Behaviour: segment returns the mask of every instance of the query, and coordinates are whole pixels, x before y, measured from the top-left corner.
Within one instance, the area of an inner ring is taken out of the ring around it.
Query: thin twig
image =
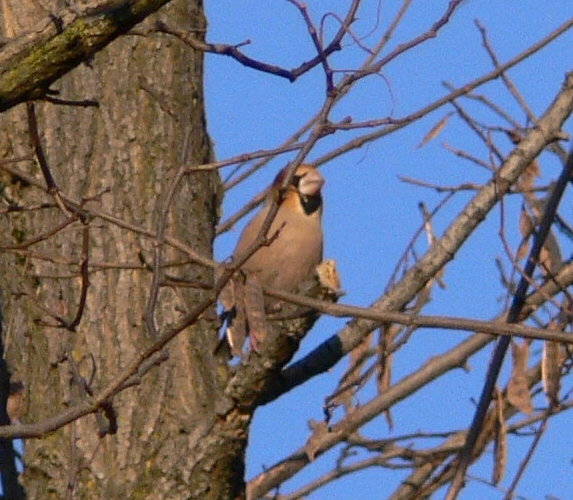
[[[366,308],[319,300],[302,295],[295,294],[275,289],[265,288],[265,293],[272,297],[320,311],[325,314],[341,318],[359,318],[371,320],[382,323],[396,323],[411,327],[455,330],[485,333],[506,336],[510,339],[512,336],[544,340],[552,340],[568,344],[573,344],[573,337],[570,333],[548,329],[526,326],[521,324],[501,322],[498,320],[492,321],[474,320],[461,317],[431,316],[389,311],[381,311],[375,308]]]
[[[520,94],[508,75],[505,72],[500,75],[502,79],[510,93],[511,93],[526,115],[531,123],[536,124],[537,119],[525,100]],[[474,21],[481,34],[483,44],[491,59],[494,66],[497,68],[501,65],[487,37],[487,32],[484,26],[480,23],[479,19]]]
[[[349,141],[345,144],[325,154],[314,160],[317,165],[325,163],[342,154],[352,150],[360,148],[366,144],[403,128],[420,118],[439,108],[457,98],[463,96],[472,90],[486,83],[499,77],[504,72],[518,64],[543,48],[568,30],[573,26],[573,18],[571,18],[558,28],[511,59],[494,70],[463,85],[442,98],[435,101],[400,119],[396,119],[389,126],[353,139]]]
[[[518,483],[526,469],[528,464],[531,460],[534,452],[538,446],[547,428],[548,420],[553,413],[552,409],[549,407],[544,417],[539,428],[535,434],[535,437],[528,450],[526,455],[522,461],[514,478],[504,497],[504,500],[512,500],[514,497],[513,493]]]
[[[48,193],[52,194],[56,194],[58,190],[57,185],[53,177],[43,150],[39,133],[34,103],[30,101],[26,103],[29,132],[31,144],[38,160],[46,185]]]
[[[326,89],[327,95],[334,90],[333,78],[333,74],[328,62],[328,57],[325,53],[323,46],[317,35],[317,31],[308,13],[307,5],[296,0],[286,0],[290,3],[296,6],[299,10],[307,26],[308,31],[315,47],[319,59],[322,65],[326,80]]]
[[[462,489],[466,471],[470,463],[474,448],[483,425],[501,367],[510,341],[509,337],[501,337],[497,342],[495,349],[490,362],[486,379],[465,445],[460,455],[456,471],[445,500],[454,500]],[[531,251],[525,266],[523,275],[518,285],[506,320],[508,324],[518,322],[526,299],[526,295],[533,272],[538,263],[540,253],[546,238],[551,228],[559,204],[573,172],[573,149],[548,201],[538,232],[535,236]]]
[[[81,289],[80,298],[77,310],[76,315],[68,327],[70,331],[76,331],[77,326],[80,324],[85,309],[88,289],[90,285],[89,274],[89,224],[86,220],[84,223],[82,235],[82,253],[80,269],[81,277]]]

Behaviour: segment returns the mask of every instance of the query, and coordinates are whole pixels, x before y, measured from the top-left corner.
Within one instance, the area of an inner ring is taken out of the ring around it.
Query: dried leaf
[[[517,250],[516,258],[518,261],[523,259],[528,255],[529,251],[529,241],[527,240],[523,240]]]
[[[542,265],[541,267],[544,275],[556,276],[561,269],[563,264],[561,252],[557,240],[552,232],[550,231],[547,236],[540,254],[539,260]]]
[[[318,276],[320,285],[325,288],[331,291],[338,296],[341,296],[343,293],[340,288],[340,278],[338,272],[336,268],[336,263],[333,259],[322,261],[316,268],[316,272]]]
[[[558,344],[551,341],[544,342],[542,360],[542,378],[544,391],[550,405],[554,406],[559,399],[560,379],[560,368],[557,357],[558,353]]]
[[[535,178],[539,177],[540,169],[539,164],[536,159],[529,164],[529,165],[523,172],[520,176],[517,182],[517,187],[523,192],[525,197],[529,199],[534,196],[532,191],[534,187]]]
[[[512,371],[510,380],[508,384],[507,393],[508,401],[516,408],[525,414],[529,414],[533,411],[533,407],[526,375],[529,353],[529,344],[525,341],[520,345],[513,340],[511,344],[512,356]]]
[[[453,113],[450,112],[443,117],[438,123],[433,126],[430,130],[424,137],[416,149],[419,149],[426,145],[431,140],[435,139],[444,128]]]
[[[324,421],[319,421],[311,420],[309,424],[313,432],[307,441],[304,447],[305,452],[308,458],[311,462],[315,460],[316,454],[320,448],[320,443],[323,437],[328,431],[328,424]]]
[[[518,261],[524,259],[528,255],[530,246],[529,245],[529,239],[535,228],[535,223],[530,215],[526,209],[524,205],[522,206],[519,218],[519,232],[522,237],[522,240],[517,250],[516,254],[516,258]]]
[[[525,206],[522,206],[519,219],[519,231],[521,236],[525,239],[531,236],[535,226],[534,222],[529,214],[525,208]]]
[[[543,348],[541,369],[542,367],[542,376],[543,388],[549,404],[553,407],[559,405],[559,399],[561,372],[562,365],[564,360],[563,349],[561,343],[550,341],[545,341]],[[552,329],[557,329],[556,322],[552,321],[548,327]]]
[[[494,448],[494,468],[492,478],[493,485],[497,485],[504,477],[507,465],[507,428],[503,413],[503,397],[500,391],[496,391],[496,424]]]

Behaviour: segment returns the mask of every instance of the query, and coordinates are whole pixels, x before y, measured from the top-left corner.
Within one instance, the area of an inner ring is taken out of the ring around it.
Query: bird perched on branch
[[[240,256],[256,239],[269,212],[274,199],[279,205],[277,213],[268,233],[271,239],[276,233],[276,238],[268,245],[257,250],[242,267],[244,271],[256,275],[261,285],[289,291],[295,290],[304,279],[309,277],[322,258],[323,236],[321,224],[322,206],[321,189],[325,180],[315,168],[304,164],[299,166],[281,198],[280,191],[287,172],[285,168],[276,176],[264,206],[247,225],[242,233],[234,252],[234,257]]]
[[[241,257],[256,240],[275,200],[278,205],[278,210],[267,234],[270,240],[269,244],[261,247],[241,266],[244,276],[244,286],[239,286],[237,280],[232,281],[230,286],[222,293],[220,299],[227,312],[232,311],[227,317],[228,321],[227,335],[233,354],[239,354],[248,332],[251,336],[251,345],[256,348],[258,330],[264,327],[264,309],[269,309],[273,301],[262,301],[262,287],[271,287],[287,291],[296,291],[303,282],[313,276],[316,266],[322,261],[323,243],[323,235],[321,222],[322,208],[321,189],[325,181],[320,173],[312,166],[304,164],[298,167],[291,181],[284,190],[283,186],[288,167],[282,170],[276,177],[271,187],[264,206],[247,225],[241,235],[233,255],[234,259]],[[265,303],[263,308],[255,306]]]

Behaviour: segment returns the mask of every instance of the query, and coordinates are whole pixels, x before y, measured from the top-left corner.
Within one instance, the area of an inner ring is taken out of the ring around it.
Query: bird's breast
[[[272,240],[269,245],[261,248],[247,261],[243,267],[246,271],[255,273],[263,286],[271,286],[280,289],[294,291],[305,280],[312,275],[316,266],[322,261],[323,240],[320,217],[294,217],[282,214],[279,210],[268,234]]]

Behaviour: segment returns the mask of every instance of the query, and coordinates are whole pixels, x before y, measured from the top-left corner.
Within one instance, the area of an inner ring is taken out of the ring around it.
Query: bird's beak
[[[300,180],[298,190],[301,195],[307,197],[311,197],[317,195],[320,191],[325,182],[323,178],[318,171],[313,169],[308,171]]]

